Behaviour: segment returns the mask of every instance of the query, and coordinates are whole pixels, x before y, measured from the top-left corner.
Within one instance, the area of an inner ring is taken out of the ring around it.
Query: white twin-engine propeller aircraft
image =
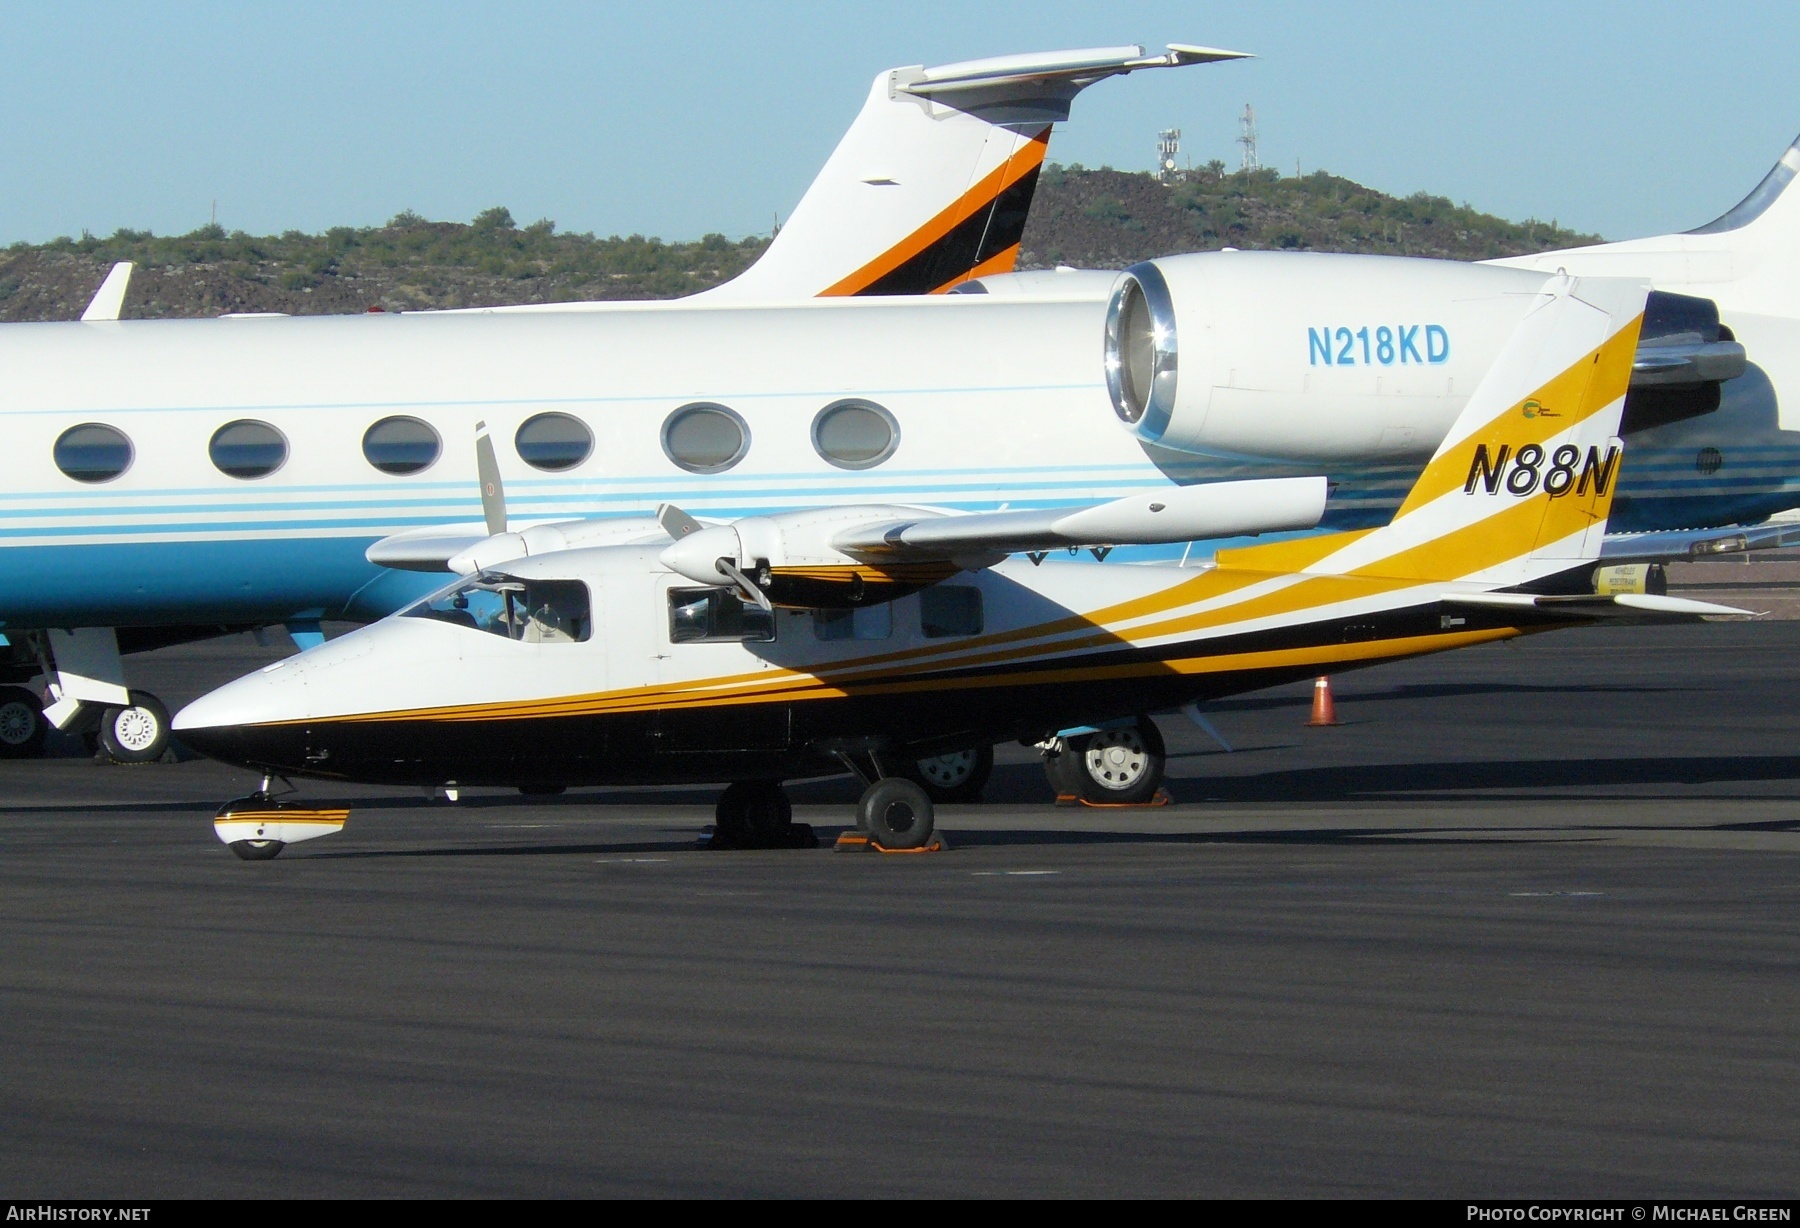
[[[274,776],[438,786],[732,782],[718,802],[716,842],[726,846],[811,844],[811,831],[793,823],[781,781],[852,769],[868,782],[856,813],[873,842],[893,850],[925,846],[934,829],[933,800],[903,765],[922,757],[1117,720],[1314,675],[1612,617],[1687,619],[1744,612],[1655,594],[1595,595],[1591,586],[1622,459],[1619,428],[1649,288],[1633,279],[1555,277],[1541,286],[1388,526],[1223,550],[1206,569],[1152,565],[1099,568],[1042,559],[1051,547],[1176,541],[1311,524],[1325,507],[1322,478],[1278,479],[1165,490],[1075,509],[937,514],[913,507],[839,506],[704,524],[670,506],[629,526],[613,521],[614,542],[520,554],[506,533],[499,483],[483,481],[492,535],[456,561],[469,574],[398,614],[222,687],[181,711],[174,724],[186,742],[216,758],[265,772],[264,791],[222,809],[215,830],[242,858],[260,859],[343,826],[347,810],[278,802],[267,791]],[[498,477],[486,442],[476,449],[484,477]]]

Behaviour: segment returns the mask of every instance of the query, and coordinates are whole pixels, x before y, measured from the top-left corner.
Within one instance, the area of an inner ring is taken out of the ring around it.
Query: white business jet
[[[46,674],[57,726],[98,723],[98,738],[115,760],[153,760],[166,747],[167,715],[153,695],[128,689],[121,653],[237,629],[284,623],[303,647],[321,642],[320,618],[377,616],[414,595],[417,584],[385,572],[363,556],[371,541],[410,525],[465,518],[475,511],[454,459],[439,463],[443,437],[467,437],[470,410],[508,425],[533,515],[589,514],[605,445],[583,418],[596,391],[618,412],[661,416],[653,405],[607,394],[606,371],[583,359],[581,334],[551,323],[446,323],[452,312],[388,318],[120,322],[130,265],[112,270],[79,323],[0,327],[0,415],[14,444],[1,459],[0,550],[9,578],[0,599],[0,681],[18,683]],[[1051,130],[1083,88],[1112,75],[1244,58],[1235,52],[1179,44],[1155,55],[1135,46],[1013,56],[880,73],[862,110],[774,243],[746,273],[687,305],[941,292],[971,277],[1012,268]],[[0,685],[0,756],[39,753],[45,738],[35,693]],[[486,374],[467,385],[466,339],[540,337],[525,348],[564,371],[553,393],[477,340]],[[734,398],[740,387],[690,378],[701,349],[679,346],[669,372],[698,399]],[[487,315],[631,314],[660,308],[609,303],[492,310]],[[716,466],[659,459],[628,481],[686,478]]]

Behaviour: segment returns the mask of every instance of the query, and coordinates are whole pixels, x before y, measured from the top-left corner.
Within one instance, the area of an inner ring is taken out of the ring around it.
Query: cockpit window
[[[404,615],[443,621],[527,643],[566,643],[587,641],[591,633],[590,593],[586,584],[573,580],[522,580],[495,573],[481,573],[406,610]]]

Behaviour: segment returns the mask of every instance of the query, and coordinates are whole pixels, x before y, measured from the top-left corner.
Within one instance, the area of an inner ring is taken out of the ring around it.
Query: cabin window
[[[814,420],[812,428],[813,446],[822,458],[840,468],[856,470],[877,466],[891,456],[899,442],[899,425],[886,409],[870,401],[859,399],[847,399],[834,402],[821,410]]]
[[[382,419],[370,426],[363,436],[362,449],[367,462],[381,472],[393,475],[407,475],[426,470],[440,458],[442,447],[441,438],[434,428],[420,419],[407,416],[395,416]]]
[[[892,632],[892,604],[884,602],[876,605],[844,610],[817,609],[812,612],[815,637],[821,641],[837,641],[844,640],[874,641],[890,639]]]
[[[88,423],[69,428],[58,437],[53,447],[53,459],[58,469],[73,480],[88,483],[105,482],[121,476],[130,466],[134,457],[133,446],[128,437],[116,429],[102,424]]]
[[[979,634],[983,629],[983,611],[981,590],[969,585],[937,585],[920,591],[921,631],[926,638],[941,638]]]
[[[668,458],[682,468],[694,473],[717,473],[735,466],[747,452],[750,445],[749,429],[741,417],[727,407],[712,403],[695,403],[678,408],[669,415],[662,428],[662,445]]]
[[[216,468],[227,475],[246,480],[264,477],[276,471],[285,463],[289,453],[288,441],[281,432],[269,424],[253,420],[238,420],[226,424],[215,431],[209,444],[209,455]]]
[[[730,590],[710,589],[673,589],[669,591],[669,636],[671,643],[728,642],[772,642],[776,637],[774,614]]]
[[[587,460],[593,450],[594,438],[586,424],[571,415],[558,412],[547,412],[530,417],[519,428],[515,436],[515,448],[520,458],[533,467],[547,472],[558,472],[574,468]]]
[[[591,602],[587,584],[574,580],[524,580],[485,572],[423,601],[404,612],[406,616],[426,618],[462,626],[526,643],[566,643],[587,641],[591,634]]]

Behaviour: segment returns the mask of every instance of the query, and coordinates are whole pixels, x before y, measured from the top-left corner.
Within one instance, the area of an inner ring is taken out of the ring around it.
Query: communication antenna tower
[[[1260,169],[1257,147],[1258,133],[1254,110],[1250,103],[1246,103],[1240,122],[1240,135],[1237,142],[1243,147],[1241,171],[1250,172]]]
[[[1164,184],[1175,183],[1179,177],[1178,165],[1176,156],[1179,152],[1181,133],[1179,129],[1165,129],[1158,132],[1156,177]]]

